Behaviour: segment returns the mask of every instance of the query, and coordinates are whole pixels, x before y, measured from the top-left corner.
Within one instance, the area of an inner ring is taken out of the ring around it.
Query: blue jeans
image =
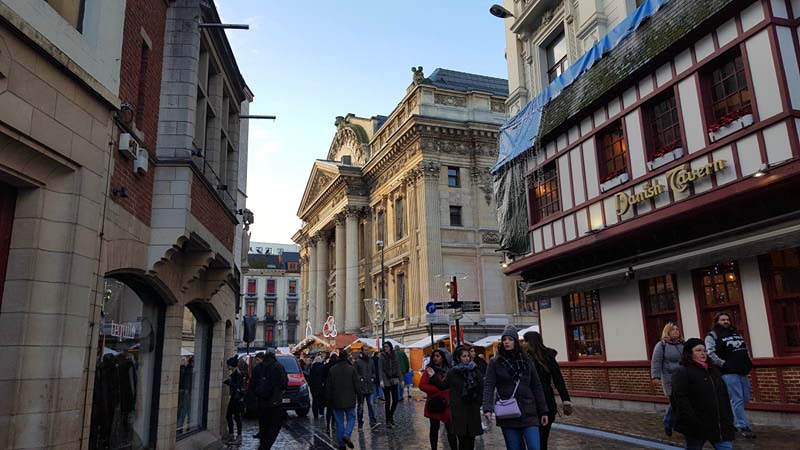
[[[397,385],[398,393],[398,399],[401,400],[403,399],[404,387],[402,380],[401,380],[400,384]]]
[[[375,409],[374,396],[371,394],[358,394],[357,412],[358,420],[359,425],[363,424],[363,407],[365,400],[367,404],[369,420],[370,425],[374,425],[377,421],[375,413]]]
[[[686,442],[686,450],[702,450],[705,440],[701,439],[691,439],[687,437]],[[726,441],[724,442],[712,443],[713,448],[716,450],[733,450],[733,443],[730,441]]]
[[[502,427],[502,430],[507,450],[523,450],[525,447],[528,450],[540,450],[540,445],[539,428],[535,426],[524,428],[518,428]]]
[[[673,430],[674,426],[673,419],[673,413],[672,409],[671,404],[669,404],[662,421],[663,421],[664,429],[667,430]]]
[[[736,428],[749,428],[749,422],[745,412],[745,405],[750,401],[750,382],[748,376],[735,374],[723,374],[722,377],[725,382],[730,399],[731,407],[734,417],[734,423]]]
[[[374,392],[374,398],[379,399],[377,398],[383,399],[384,397],[383,387],[382,389],[380,386],[381,385],[375,385]]]
[[[344,442],[342,438],[346,435],[349,439],[354,429],[356,408],[349,408],[345,409],[333,409],[336,426],[337,442],[339,446],[343,446]]]

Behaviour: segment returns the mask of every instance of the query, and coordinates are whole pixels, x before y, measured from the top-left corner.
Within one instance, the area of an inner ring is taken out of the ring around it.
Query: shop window
[[[288,281],[288,295],[291,296],[296,296],[297,294],[297,280],[292,279]]]
[[[458,206],[450,205],[449,210],[450,226],[456,226],[460,227],[463,226],[462,213],[462,207]]]
[[[538,169],[532,177],[529,197],[532,204],[530,209],[532,213],[531,222],[533,224],[537,223],[547,217],[560,211],[560,199],[559,195],[557,171],[555,162],[551,162],[543,167],[540,171]]]
[[[103,311],[100,324],[98,348],[96,359],[89,447],[99,449],[136,449],[155,448],[156,429],[159,406],[160,368],[164,323],[164,307],[154,294],[144,291],[139,294],[123,282],[106,277],[104,284]]]
[[[662,156],[681,146],[681,129],[675,95],[673,90],[667,90],[665,94],[648,103],[644,108],[645,122],[650,124],[647,146],[648,161],[653,159]]]
[[[721,125],[729,118],[734,116],[738,117],[752,112],[752,95],[747,82],[743,57],[737,49],[716,60],[706,72],[705,82],[709,89],[711,103],[710,108],[710,121],[709,128],[713,128],[714,124]]]
[[[247,280],[247,294],[253,296],[255,296],[257,292],[257,280],[252,278]]]
[[[679,324],[678,309],[678,297],[674,274],[669,274],[640,281],[640,293],[644,311],[646,340],[647,350],[651,353],[656,344],[660,341],[663,328],[668,322]]]
[[[276,294],[276,280],[274,279],[270,279],[266,280],[266,295],[269,296],[275,296]]]
[[[460,181],[460,169],[457,167],[448,167],[448,186],[450,187],[457,188],[461,186]]]
[[[406,315],[406,293],[405,276],[403,273],[399,273],[396,277],[397,301],[397,312],[396,319],[404,318]]]
[[[601,132],[598,137],[600,174],[601,183],[609,180],[627,172],[627,145],[623,130],[621,121],[617,121]]]
[[[779,355],[800,353],[800,246],[780,251],[776,251],[761,257],[761,264],[764,280],[768,295],[768,303],[771,310],[771,328],[774,332],[776,351]]]
[[[198,306],[191,304],[184,308],[182,328],[181,359],[179,370],[177,421],[176,427],[178,439],[199,430],[205,429],[207,421],[210,366],[213,325],[207,314]]]
[[[568,68],[569,64],[567,58],[567,45],[564,32],[562,32],[553,39],[549,45],[547,45],[545,50],[548,70],[548,80],[551,83],[563,73]]]
[[[733,324],[742,334],[746,334],[744,312],[742,306],[742,294],[738,266],[737,262],[727,262],[692,271],[695,288],[695,294],[699,301],[701,335],[706,335],[712,327],[713,316],[718,313],[726,313],[731,316]]]
[[[566,319],[568,347],[570,360],[575,360],[589,358],[599,358],[603,357],[602,338],[602,327],[601,323],[599,294],[597,290],[574,293],[564,297],[564,306]]]
[[[394,214],[395,212],[395,224],[396,240],[401,240],[405,235],[405,226],[404,200],[403,198],[399,198],[395,200]]]

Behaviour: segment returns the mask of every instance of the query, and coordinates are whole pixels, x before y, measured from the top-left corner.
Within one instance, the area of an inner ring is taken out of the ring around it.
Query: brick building
[[[632,33],[610,49],[594,51],[591,62],[571,54],[569,62],[577,71],[558,77],[512,120],[526,137],[515,146],[501,136],[501,158],[494,170],[497,189],[511,198],[527,212],[520,227],[501,224],[501,237],[509,264],[506,273],[524,278],[527,296],[539,303],[542,334],[547,345],[556,349],[572,394],[598,404],[641,408],[667,402],[658,385],[650,381],[650,357],[666,321],[677,322],[687,337],[706,336],[714,313],[728,311],[746,338],[754,360],[750,413],[756,421],[800,422],[800,352],[800,228],[797,191],[800,186],[800,143],[798,133],[800,79],[797,1],[646,0],[638,13],[619,23]],[[513,39],[518,18],[508,18]]]
[[[253,217],[245,208],[247,126],[240,119],[254,97],[245,84],[223,30],[199,26],[220,21],[213,2],[195,0],[61,1],[0,1],[1,31],[0,124],[7,149],[0,152],[0,254],[2,296],[0,354],[10,369],[0,377],[9,407],[0,408],[0,448],[203,448],[218,445],[224,433],[224,360],[235,352],[235,327],[247,225]]]

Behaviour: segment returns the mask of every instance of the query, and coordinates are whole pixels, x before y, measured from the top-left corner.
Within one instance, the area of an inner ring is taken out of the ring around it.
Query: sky
[[[245,81],[255,95],[249,114],[276,114],[277,120],[250,120],[247,207],[255,213],[251,241],[262,242],[291,243],[291,237],[301,226],[297,212],[314,160],[325,158],[335,133],[334,118],[351,113],[363,117],[389,114],[402,99],[412,79],[411,67],[422,66],[427,77],[438,67],[503,78],[507,78],[503,21],[487,13],[492,1],[462,0],[216,0],[217,8],[224,23],[248,23],[250,30],[226,30]]]

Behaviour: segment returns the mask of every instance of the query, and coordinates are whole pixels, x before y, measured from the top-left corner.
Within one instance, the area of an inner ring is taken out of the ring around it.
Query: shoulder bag
[[[509,419],[521,417],[522,414],[515,396],[519,384],[519,380],[515,383],[515,388],[509,399],[502,399],[499,394],[499,391],[496,390],[498,400],[495,402],[494,411],[495,416],[499,419]]]

